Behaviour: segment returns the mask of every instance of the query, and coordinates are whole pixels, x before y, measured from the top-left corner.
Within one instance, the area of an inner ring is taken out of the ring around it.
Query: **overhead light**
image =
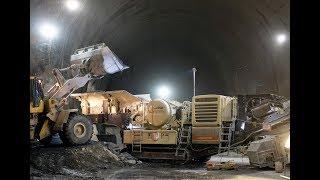
[[[164,86],[163,86],[159,87],[159,88],[157,92],[158,96],[161,98],[168,98],[169,94],[170,96],[170,91],[168,87]]]
[[[279,33],[276,37],[276,40],[279,45],[280,45],[286,42],[287,38],[286,34],[282,33],[280,35]]]
[[[58,33],[58,32],[57,28],[53,25],[48,23],[41,25],[39,29],[40,34],[44,37],[50,40],[56,37]]]
[[[67,2],[66,0],[66,5],[69,10],[73,11],[78,9],[80,5],[80,3],[76,0],[68,0]]]

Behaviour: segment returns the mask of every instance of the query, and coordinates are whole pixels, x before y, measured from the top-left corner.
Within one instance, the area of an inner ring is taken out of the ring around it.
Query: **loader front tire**
[[[63,127],[63,131],[60,133],[60,137],[64,144],[69,145],[80,145],[85,144],[89,142],[92,136],[93,132],[93,126],[91,120],[90,120],[84,116],[80,115],[76,115],[74,116],[70,116],[66,123],[65,123]]]

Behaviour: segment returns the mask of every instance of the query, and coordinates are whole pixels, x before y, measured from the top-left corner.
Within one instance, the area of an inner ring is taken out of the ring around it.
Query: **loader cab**
[[[42,85],[42,80],[36,77],[32,76],[30,78],[30,113],[40,113],[44,111],[44,95]]]

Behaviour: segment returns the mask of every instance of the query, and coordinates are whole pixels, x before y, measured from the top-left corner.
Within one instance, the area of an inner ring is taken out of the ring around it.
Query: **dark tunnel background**
[[[290,97],[290,40],[281,46],[276,43],[274,39],[277,33],[285,33],[290,37],[290,0],[246,0],[242,1],[224,0],[160,0],[89,0],[81,1],[82,9],[76,12],[70,12],[65,9],[62,1],[40,0],[31,0],[30,5],[30,32],[31,44],[30,48],[31,74],[42,70],[43,59],[39,50],[39,46],[43,41],[39,34],[37,29],[40,23],[48,20],[55,23],[59,28],[59,35],[54,41],[54,62],[56,67],[68,67],[70,56],[75,49],[99,43],[104,42],[131,68],[114,75],[105,83],[101,84],[101,90],[111,90],[124,89],[134,94],[150,93],[154,94],[158,86],[164,84],[172,88],[172,97],[180,101],[192,98],[192,66],[197,68],[196,94],[202,94],[211,93],[228,95],[266,93],[273,93]]]

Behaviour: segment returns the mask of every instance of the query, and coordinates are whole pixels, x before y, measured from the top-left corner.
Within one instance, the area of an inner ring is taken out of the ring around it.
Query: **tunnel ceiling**
[[[37,47],[42,41],[38,34],[37,28],[41,22],[47,21],[54,22],[60,29],[58,38],[54,39],[55,65],[59,67],[68,66],[70,56],[75,49],[98,43],[104,42],[131,68],[123,72],[115,75],[108,82],[107,89],[125,89],[134,93],[154,93],[157,86],[165,84],[172,88],[173,96],[180,100],[189,99],[192,95],[192,67],[197,67],[197,94],[211,93],[233,95],[238,94],[275,93],[286,96],[290,96],[290,41],[280,46],[275,41],[276,34],[285,33],[290,37],[290,0],[247,0],[243,1],[197,0],[174,0],[152,0],[91,0],[81,1],[83,7],[77,12],[68,12],[63,5],[63,1],[33,0],[30,5],[31,63],[31,72],[38,69],[40,60]]]

